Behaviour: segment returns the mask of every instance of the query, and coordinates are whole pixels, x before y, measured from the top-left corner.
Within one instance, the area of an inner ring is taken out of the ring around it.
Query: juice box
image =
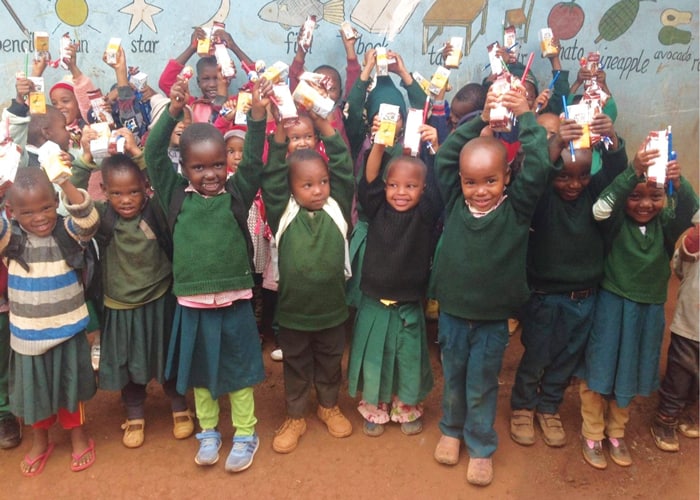
[[[111,112],[107,106],[102,93],[100,89],[95,89],[87,92],[91,107],[97,122],[101,122],[106,123],[110,126],[115,125]]]
[[[34,32],[33,36],[34,42],[35,59],[38,61],[42,59],[50,60],[49,45],[49,36],[48,32],[38,31],[40,32]]]
[[[45,96],[43,92],[38,92],[34,91],[29,93],[28,97],[28,101],[29,109],[30,114],[46,114],[46,101]]]
[[[450,74],[450,70],[440,65],[432,77],[430,82],[429,89],[430,93],[436,95],[440,93],[440,91],[444,89],[447,84],[448,79]]]
[[[10,140],[0,141],[0,186],[4,186],[7,184],[14,182],[21,156],[22,147]]]
[[[450,42],[451,50],[444,62],[445,68],[455,69],[459,67],[461,60],[463,56],[462,48],[464,42],[462,37],[451,37]]]
[[[109,144],[111,135],[111,131],[108,123],[104,122],[90,123],[90,128],[98,133],[98,137],[90,141],[90,151],[94,160],[100,160],[109,156]]]
[[[288,126],[298,117],[297,109],[292,96],[289,86],[285,83],[279,83],[273,86],[274,95],[281,119],[284,123],[282,124]]]
[[[574,149],[587,149],[591,147],[590,134],[590,130],[589,128],[592,117],[590,113],[590,105],[584,102],[574,105],[569,105],[568,108],[569,118],[574,120],[583,127],[583,135],[578,139],[573,141]]]
[[[490,110],[490,120],[489,124],[491,129],[500,132],[510,132],[512,129],[512,120],[513,116],[511,111],[504,105],[498,102],[497,105]],[[510,73],[504,73],[495,80],[492,85],[493,90],[496,95],[500,96],[508,92],[511,88]]]
[[[539,38],[542,58],[550,57],[558,54],[559,50],[554,41],[554,36],[551,28],[548,27],[540,29],[539,34]]]
[[[265,69],[262,75],[259,75],[274,84],[276,84],[287,79],[289,68],[287,64],[281,61],[278,61],[271,66]]]
[[[70,163],[63,161],[60,155],[61,151],[60,147],[55,143],[51,141],[46,141],[38,150],[38,157],[40,165],[45,171],[51,182],[59,184],[65,181],[72,176]]]
[[[67,62],[71,60],[71,56],[68,50],[72,43],[69,33],[65,33],[60,39],[59,52],[59,64],[61,68],[68,70],[68,66]]]
[[[376,47],[376,72],[377,76],[386,76],[389,74],[388,70],[389,60],[388,62],[387,49],[384,47]]]
[[[246,110],[252,102],[252,93],[242,91],[238,93],[237,99],[236,108],[234,119],[234,123],[241,125],[247,125],[247,114]]]
[[[234,78],[236,74],[236,69],[234,64],[228,52],[226,45],[218,43],[215,46],[215,50],[214,54],[216,59],[217,65],[221,66],[222,75],[226,78]]]
[[[504,71],[505,65],[504,61],[498,53],[500,46],[498,42],[494,42],[487,46],[489,62],[492,74],[495,75],[500,75]]]
[[[516,57],[519,52],[519,45],[517,41],[516,30],[514,26],[509,26],[504,29],[504,40],[503,44],[506,49]]]
[[[114,38],[110,38],[109,42],[105,51],[105,62],[108,64],[116,64],[117,60],[117,56],[121,45],[121,38],[117,38],[113,37]]]
[[[417,156],[420,150],[421,134],[419,129],[423,122],[423,109],[409,108],[407,112],[406,124],[404,128],[404,148],[409,148],[411,156]]]
[[[315,88],[305,80],[300,80],[292,96],[295,103],[299,104],[306,109],[315,113],[324,118],[327,118],[334,109],[335,103],[331,98],[324,96]]]
[[[315,29],[316,25],[316,15],[309,15],[306,19],[303,25],[302,25],[299,37],[299,43],[301,47],[304,52],[308,52],[311,47],[313,37],[313,33]]]
[[[415,70],[412,74],[413,79],[414,79],[427,95],[429,92],[430,85],[430,81],[428,80]]]
[[[147,85],[148,75],[140,70],[139,72],[135,74],[130,76],[130,81],[134,86],[137,91],[141,92],[145,89]]]
[[[344,20],[341,24],[341,29],[345,38],[349,40],[358,38],[358,33],[353,27],[350,22]]]
[[[377,144],[382,144],[390,147],[394,145],[396,131],[396,127],[400,114],[400,110],[399,106],[389,104],[385,103],[381,103],[379,108],[378,115],[380,119],[380,126],[374,137],[374,142]]]

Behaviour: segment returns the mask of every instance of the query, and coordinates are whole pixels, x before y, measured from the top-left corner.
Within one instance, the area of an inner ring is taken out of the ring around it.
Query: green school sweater
[[[529,292],[526,280],[526,254],[530,222],[539,198],[546,187],[548,174],[551,167],[548,156],[545,130],[537,124],[533,113],[529,112],[519,117],[522,148],[526,153],[524,167],[507,189],[508,196],[499,207],[483,217],[475,218],[466,206],[461,190],[459,176],[459,155],[463,145],[469,140],[478,136],[481,129],[488,125],[478,116],[461,126],[447,138],[437,154],[435,168],[439,186],[446,206],[446,218],[441,242],[436,253],[433,270],[436,295],[442,311],[461,318],[473,320],[503,320],[511,317],[528,298]]]
[[[605,259],[602,288],[635,302],[653,304],[663,304],[666,300],[670,266],[669,262],[671,255],[668,251],[667,242],[671,241],[675,242],[685,229],[690,228],[692,215],[698,210],[698,198],[691,185],[682,177],[679,191],[674,193],[672,200],[653,220],[646,224],[644,234],[640,229],[640,225],[625,213],[626,200],[640,180],[631,165],[601,194],[600,198],[613,208],[610,216],[600,222],[608,250]]]
[[[173,234],[173,293],[178,296],[186,296],[252,288],[253,281],[245,235],[235,219],[231,210],[231,195],[228,191],[213,197],[206,198],[196,193],[187,193],[175,223]],[[169,138],[178,121],[165,112],[154,126],[149,135],[144,154],[151,183],[159,196],[164,212],[168,213],[170,202],[174,191],[188,185],[187,179],[174,171],[168,153]],[[229,178],[227,186],[234,196],[239,196],[247,208],[251,205],[260,184],[260,174],[262,167],[262,155],[265,137],[265,120],[255,121],[249,116],[248,131],[244,145],[243,159],[236,175]]]
[[[531,289],[548,293],[562,293],[598,287],[603,275],[604,245],[599,226],[593,218],[592,208],[600,193],[627,167],[627,158],[624,141],[620,137],[618,150],[603,152],[604,168],[591,177],[590,183],[577,199],[572,201],[563,201],[550,184],[538,204],[531,225],[528,250],[528,279]]]
[[[279,263],[278,320],[280,325],[287,328],[304,331],[315,331],[339,325],[348,318],[345,294],[344,259],[345,245],[343,237],[331,217],[324,211],[310,212],[302,208],[278,241]],[[280,144],[270,140],[268,161],[263,171],[262,182],[263,198],[266,208],[269,225],[275,235],[291,195],[285,159],[288,144]],[[337,131],[332,137],[322,137],[329,160],[331,196],[339,205],[345,218],[349,222],[354,185],[352,173],[352,165],[347,148]]]

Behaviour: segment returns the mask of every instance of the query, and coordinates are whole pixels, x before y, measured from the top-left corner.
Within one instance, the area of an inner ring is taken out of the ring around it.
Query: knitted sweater
[[[345,239],[331,217],[323,210],[310,212],[302,208],[278,241],[279,262],[278,319],[280,325],[287,328],[304,331],[315,331],[335,326],[346,320],[348,313],[345,298],[345,282],[344,269]],[[288,144],[281,144],[270,141],[268,162],[264,169],[262,181],[263,198],[267,211],[268,221],[273,233],[277,234],[281,218],[287,207],[291,194],[288,183],[287,166],[284,160]],[[322,137],[329,160],[331,196],[339,205],[345,219],[349,221],[354,186],[350,158],[344,141],[337,132],[333,136]]]
[[[683,231],[691,226],[691,217],[698,209],[698,199],[691,185],[682,177],[680,189],[674,195],[674,202],[665,207],[655,218],[645,225],[643,233],[639,224],[624,213],[627,197],[641,180],[630,166],[614,180],[612,184],[602,193],[593,210],[603,232],[607,250],[604,267],[604,276],[601,286],[605,289],[635,302],[650,304],[662,304],[666,301],[668,281],[670,274],[669,260],[671,256],[665,246],[666,239],[676,241]]]
[[[600,229],[593,217],[591,210],[594,203],[602,191],[628,165],[624,142],[620,139],[617,151],[603,152],[604,168],[592,177],[588,185],[577,199],[572,201],[564,201],[551,186],[538,203],[532,222],[528,250],[528,279],[532,289],[548,293],[563,293],[597,287],[603,276],[604,245]]]
[[[363,176],[358,187],[358,198],[369,218],[366,252],[364,256],[360,286],[363,293],[376,299],[387,299],[399,301],[420,301],[425,295],[430,269],[430,262],[434,248],[432,235],[436,221],[442,210],[442,203],[435,182],[429,182],[417,206],[405,212],[398,212],[387,203],[385,192],[385,183],[380,175],[369,185]]]
[[[40,355],[84,330],[89,321],[82,283],[76,271],[68,265],[53,235],[41,237],[26,232],[26,242],[22,251],[22,257],[30,269],[26,270],[15,259],[5,260],[8,267],[8,296],[10,307],[10,345],[15,352],[25,355]],[[80,205],[71,205],[63,201],[71,216],[62,220],[68,233],[77,241],[88,242],[99,226],[99,217],[87,192],[81,190],[86,199]],[[4,218],[0,218],[0,251],[4,252],[10,241],[11,233],[10,224]]]
[[[259,187],[265,124],[264,120],[256,121],[249,117],[248,132],[244,146],[243,159],[235,176],[231,176],[227,182],[227,192],[211,197],[205,197],[197,193],[187,193],[175,223],[173,233],[173,293],[178,296],[186,296],[252,288],[253,281],[245,235],[235,219],[231,210],[231,191],[242,200],[246,207],[250,207]],[[152,185],[158,194],[164,212],[168,213],[171,199],[175,191],[188,185],[188,180],[174,171],[168,155],[169,136],[178,122],[165,111],[149,135],[144,155]]]
[[[512,316],[527,299],[529,294],[526,278],[526,252],[530,222],[539,198],[546,187],[550,167],[545,132],[536,122],[534,114],[529,112],[519,116],[521,148],[526,152],[524,167],[507,189],[507,198],[493,211],[483,217],[475,218],[465,203],[460,186],[459,159],[461,148],[467,141],[478,136],[480,131],[486,125],[479,116],[461,126],[441,145],[436,160],[436,175],[446,208],[446,218],[442,238],[435,255],[433,270],[436,296],[442,311],[458,317],[473,320],[502,320]]]

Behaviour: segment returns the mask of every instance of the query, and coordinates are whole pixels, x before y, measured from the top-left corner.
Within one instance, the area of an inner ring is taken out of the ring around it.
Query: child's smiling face
[[[24,230],[39,237],[45,237],[51,234],[56,224],[57,219],[58,197],[49,182],[37,184],[29,189],[16,189],[11,192],[8,202],[8,211]]]
[[[655,218],[664,207],[665,197],[664,189],[645,183],[639,183],[627,198],[625,208],[626,214],[640,225],[646,224]]]
[[[63,88],[55,88],[50,95],[51,104],[57,108],[65,116],[66,122],[69,125],[75,122],[79,118],[80,114],[77,100],[75,97],[74,93],[67,89]]]
[[[510,171],[507,165],[506,151],[502,144],[495,138],[485,138],[479,137],[468,142],[463,148],[460,154],[460,181],[463,197],[470,207],[479,212],[487,212],[494,208],[502,198],[506,185],[510,179]]]
[[[205,196],[215,196],[224,188],[227,176],[226,159],[226,149],[223,141],[219,142],[206,139],[191,142],[182,152],[181,163],[183,174],[189,181],[197,192]]]
[[[217,95],[217,65],[205,64],[199,71],[197,77],[197,83],[202,93],[203,98],[212,101]]]
[[[578,198],[591,181],[591,168],[592,158],[590,149],[576,150],[575,155],[576,162],[572,162],[570,153],[567,148],[561,154],[564,165],[562,169],[555,177],[553,183],[553,187],[561,199],[568,201],[572,201]]]
[[[312,121],[308,116],[300,116],[296,123],[288,127],[286,131],[289,142],[288,143],[288,153],[292,153],[299,149],[312,149],[316,147],[318,140]]]
[[[404,160],[398,160],[390,166],[385,183],[385,194],[388,204],[397,211],[402,212],[410,210],[418,204],[425,188],[425,170],[417,163]]]

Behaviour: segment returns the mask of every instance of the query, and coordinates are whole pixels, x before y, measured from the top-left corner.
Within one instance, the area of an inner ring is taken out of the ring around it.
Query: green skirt
[[[378,300],[363,296],[356,315],[348,371],[349,392],[353,397],[360,390],[364,400],[375,405],[381,402],[391,402],[392,395],[397,395],[402,402],[411,405],[421,403],[433,387],[433,377],[430,363],[423,309],[419,303],[402,303],[391,306],[385,306]]]
[[[161,297],[138,308],[122,310],[105,308],[103,313],[104,319],[100,341],[99,388],[107,390],[121,390],[129,381],[144,385],[154,378],[160,383],[164,382],[165,363],[175,307],[175,299],[169,292]]]
[[[250,300],[240,300],[227,307],[212,309],[197,309],[177,305],[169,348],[165,375],[167,380],[177,377],[177,391],[182,395],[190,388],[207,388],[215,400],[221,395],[252,386],[262,381],[265,375],[263,367],[261,345]]]
[[[25,424],[30,425],[56,415],[60,407],[72,412],[77,410],[79,402],[89,400],[96,393],[96,382],[91,362],[90,349],[85,333],[81,332],[41,355],[34,356],[24,355],[13,352],[10,361],[10,402],[13,414],[23,417]]]

